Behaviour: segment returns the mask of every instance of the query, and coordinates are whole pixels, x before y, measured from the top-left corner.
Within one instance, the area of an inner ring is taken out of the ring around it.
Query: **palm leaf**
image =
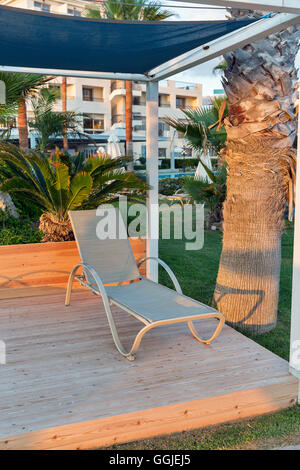
[[[75,208],[80,207],[83,201],[87,200],[91,192],[93,183],[92,177],[87,173],[82,172],[76,175],[72,180],[70,186],[70,190],[71,196],[68,203],[67,210],[71,210]]]

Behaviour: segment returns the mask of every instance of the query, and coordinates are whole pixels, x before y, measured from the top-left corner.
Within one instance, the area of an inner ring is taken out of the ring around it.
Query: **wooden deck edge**
[[[50,428],[32,432],[19,434],[8,437],[0,438],[0,450],[62,450],[85,449],[109,446],[114,444],[128,442],[181,431],[214,425],[277,411],[291,406],[296,403],[298,391],[298,379],[288,375],[279,383],[263,387],[187,402],[98,419]]]

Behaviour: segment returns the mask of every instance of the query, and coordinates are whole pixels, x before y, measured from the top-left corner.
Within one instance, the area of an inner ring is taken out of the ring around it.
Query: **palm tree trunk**
[[[299,28],[292,27],[288,30],[274,34],[269,37],[225,55],[227,65],[223,85],[228,98],[228,116],[225,120],[227,135],[227,143],[223,153],[228,170],[226,200],[224,204],[223,245],[214,297],[217,307],[225,316],[228,323],[256,334],[263,333],[272,329],[276,325],[279,290],[281,255],[281,233],[287,200],[291,200],[291,179],[294,175],[295,157],[293,146],[296,135],[296,125],[294,112],[296,83],[297,75],[294,63],[299,45]],[[238,17],[244,16],[246,12],[233,9],[233,16]],[[250,12],[250,16],[261,16],[262,12]]]
[[[231,150],[227,149],[228,176],[227,181],[227,196],[223,211],[224,220],[223,225],[223,246],[215,292],[215,300],[219,309],[225,316],[228,323],[254,333],[262,333],[274,328],[276,324],[281,256],[281,233],[286,202],[286,184],[281,174],[281,160],[282,152],[276,152],[270,155],[258,139],[253,139],[252,144],[244,145],[231,145]]]
[[[18,104],[18,121],[19,141],[19,145],[20,149],[24,150],[28,150],[28,131],[27,116],[26,103],[24,98],[23,97],[19,99]]]
[[[67,110],[67,79],[66,77],[62,77],[62,89],[61,87],[62,93],[62,111],[64,114]],[[63,148],[66,152],[68,149],[68,144],[67,131],[65,127],[63,135]]]
[[[7,212],[8,215],[17,219],[18,217],[19,219],[19,214],[11,197],[8,193],[6,193],[0,192],[0,210]]]
[[[126,137],[126,154],[131,156],[133,155],[132,142],[132,82],[130,81],[126,81],[125,84],[126,89],[125,110],[125,115]]]

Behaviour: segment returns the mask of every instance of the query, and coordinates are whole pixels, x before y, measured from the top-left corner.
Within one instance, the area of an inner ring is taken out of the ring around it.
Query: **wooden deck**
[[[58,287],[40,288],[11,289],[0,292],[0,339],[7,343],[7,365],[0,365],[0,449],[81,449],[107,445],[229,421],[277,410],[295,403],[297,395],[297,380],[288,373],[288,363],[227,326],[212,345],[203,345],[194,340],[184,324],[153,329],[145,336],[135,362],[131,363],[121,357],[114,347],[101,302],[97,297],[82,289],[74,291],[71,307],[64,307],[64,289]],[[130,344],[139,324],[127,314],[114,309],[124,343]],[[202,332],[207,335],[214,326],[214,320],[201,321]]]

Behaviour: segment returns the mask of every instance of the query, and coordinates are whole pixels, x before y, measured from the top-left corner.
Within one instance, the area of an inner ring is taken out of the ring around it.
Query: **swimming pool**
[[[186,172],[184,173],[172,173],[168,174],[162,173],[158,175],[159,180],[160,179],[167,178],[178,178],[184,176],[193,176],[194,174],[194,172]]]

